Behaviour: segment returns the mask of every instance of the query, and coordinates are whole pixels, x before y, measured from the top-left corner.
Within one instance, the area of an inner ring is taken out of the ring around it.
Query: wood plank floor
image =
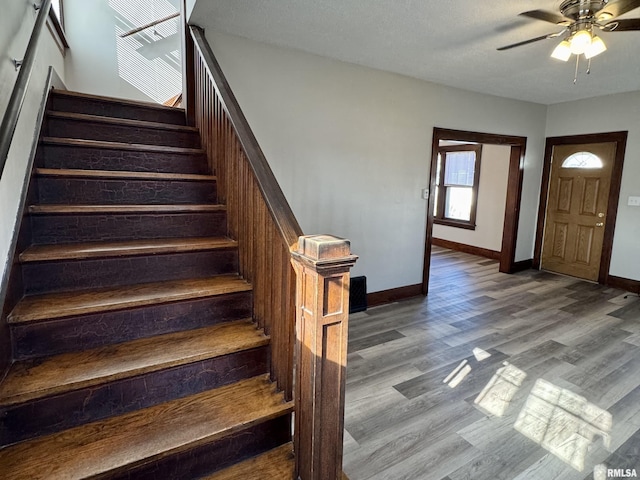
[[[344,469],[351,480],[378,479],[473,480],[573,480],[594,479],[594,468],[634,469],[640,477],[640,299],[637,295],[559,275],[531,270],[512,275],[498,273],[498,262],[435,247],[432,255],[430,292],[427,298],[416,298],[350,315],[348,368],[345,416]]]

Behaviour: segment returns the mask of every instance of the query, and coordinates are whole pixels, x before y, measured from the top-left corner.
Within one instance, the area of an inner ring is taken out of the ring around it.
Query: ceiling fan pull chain
[[[573,79],[574,86],[577,82],[578,72],[579,66],[579,62],[580,56],[578,55],[576,55],[576,64],[574,76],[574,81]]]
[[[591,64],[591,58],[589,58],[588,61],[586,73],[587,75],[590,74]]]

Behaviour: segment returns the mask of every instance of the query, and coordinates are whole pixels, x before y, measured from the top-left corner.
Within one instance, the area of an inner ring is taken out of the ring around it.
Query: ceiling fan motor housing
[[[575,21],[586,19],[595,18],[596,13],[603,9],[607,4],[609,2],[602,0],[567,0],[560,5],[560,10],[562,15]]]

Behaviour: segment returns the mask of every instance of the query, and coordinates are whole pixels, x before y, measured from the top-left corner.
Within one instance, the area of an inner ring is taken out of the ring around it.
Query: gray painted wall
[[[64,80],[64,66],[62,54],[49,31],[45,25],[40,39],[37,56],[28,90],[2,177],[0,181],[0,257],[2,264],[3,277],[6,272],[10,246],[18,211],[19,203],[33,140],[39,132],[34,128],[47,75],[49,65],[53,65],[59,76]],[[0,112],[3,116],[17,76],[12,60],[14,58],[22,59],[37,15],[33,7],[33,2],[20,0],[3,3],[0,19],[0,82]]]
[[[331,233],[352,240],[352,250],[361,257],[353,271],[353,275],[367,275],[369,291],[377,291],[421,282],[426,220],[426,201],[421,199],[421,189],[428,185],[433,126],[439,127],[528,137],[521,216],[518,233],[516,260],[532,258],[543,152],[546,106],[469,92],[334,60],[290,49],[285,49],[207,30],[206,34],[265,153],[305,233]]]

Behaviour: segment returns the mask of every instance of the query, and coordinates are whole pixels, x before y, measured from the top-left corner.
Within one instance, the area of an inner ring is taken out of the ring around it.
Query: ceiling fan
[[[502,51],[547,39],[565,36],[550,56],[560,60],[567,61],[572,54],[579,55],[584,54],[586,58],[590,59],[606,50],[604,42],[594,33],[598,30],[606,32],[640,31],[640,19],[615,19],[619,16],[640,7],[640,0],[565,0],[559,7],[560,13],[551,12],[543,10],[534,10],[521,13],[519,15],[552,23],[562,27],[560,31],[541,36],[498,48],[497,50]]]

